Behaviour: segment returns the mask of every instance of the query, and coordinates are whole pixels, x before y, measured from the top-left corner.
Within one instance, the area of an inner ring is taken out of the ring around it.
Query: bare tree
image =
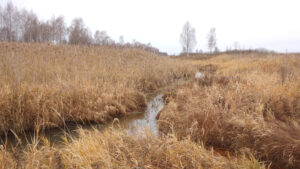
[[[39,21],[37,15],[31,11],[30,13],[27,13],[24,24],[24,31],[23,38],[25,42],[38,42],[40,41],[39,36],[40,31],[39,26]]]
[[[122,46],[124,45],[124,38],[125,37],[121,36],[119,38],[119,45]]]
[[[52,40],[51,28],[52,28],[49,22],[43,22],[45,23],[40,23],[38,27],[39,27],[39,37],[38,42],[51,42]]]
[[[65,24],[64,17],[62,16],[60,16],[56,18],[54,17],[52,17],[51,21],[50,19],[51,31],[51,36],[52,42],[56,44],[59,43],[61,44],[62,43],[65,41],[65,37],[67,32],[66,30],[66,26]]]
[[[56,38],[57,30],[56,31],[57,27],[56,24],[56,20],[55,16],[52,16],[52,17],[49,21],[51,28],[51,39],[52,43],[57,44]]]
[[[67,32],[66,30],[66,26],[65,21],[63,16],[58,16],[60,17],[56,18],[56,27],[57,25],[56,31],[57,29],[56,39],[59,43],[63,43],[65,41],[65,37]]]
[[[82,18],[76,18],[72,20],[72,23],[70,27],[69,28],[69,43],[72,44],[79,45],[86,44],[90,44],[92,43],[92,39],[90,31],[86,28]]]
[[[96,31],[94,34],[94,43],[97,45],[102,45],[103,37],[104,33],[106,37],[107,36],[105,31],[101,31],[97,30]]]
[[[15,15],[15,19],[14,23],[15,27],[15,33],[16,39],[14,40],[18,41],[22,41],[23,37],[23,27],[24,19],[23,19],[24,17],[22,15],[22,11],[18,11],[20,10],[16,11]]]
[[[18,18],[17,17],[17,13],[18,11],[16,7],[10,2],[8,2],[5,8],[2,12],[2,24],[3,26],[1,30],[1,34],[3,39],[1,40],[10,41],[16,41],[17,37],[16,36],[16,31],[17,25],[15,24]]]
[[[215,28],[211,28],[207,36],[208,42],[208,48],[210,52],[211,54],[215,48],[216,50],[216,40],[217,42],[216,35],[216,30]]]
[[[95,44],[100,45],[110,45],[114,44],[114,41],[108,36],[106,31],[101,31],[97,30],[94,35],[94,38]]]
[[[25,38],[25,34],[28,29],[29,26],[27,21],[29,14],[27,10],[23,9],[23,10],[19,12],[19,33],[18,31],[19,37],[19,41],[24,42],[26,42]]]
[[[183,27],[182,32],[180,36],[180,42],[182,46],[182,51],[183,53],[187,53],[188,54],[192,52],[195,47],[197,43],[195,36],[195,29],[191,26],[192,25],[188,22],[187,21]]]
[[[1,6],[0,7],[0,30],[3,26],[3,10]]]
[[[4,14],[3,15],[3,10],[1,6],[0,7],[0,40],[1,42],[4,38],[3,31],[2,30],[4,26],[3,16]]]
[[[82,18],[77,18],[73,19],[71,24],[67,29],[65,24],[64,17],[60,16],[57,18],[53,17],[47,21],[41,21],[35,13],[31,11],[29,12],[24,9],[20,11],[10,1],[4,8],[0,6],[0,41],[9,41],[32,42],[37,42],[44,43],[42,42],[62,43],[66,43],[68,38],[69,44],[84,45],[93,43],[99,45],[103,45],[129,47],[137,48],[151,52],[163,54],[156,48],[152,47],[150,43],[146,44],[133,40],[132,44],[128,43],[124,44],[124,39],[121,35],[118,42],[116,42],[111,38],[107,35],[106,31],[96,31],[93,38],[89,28],[85,26]],[[188,25],[188,35],[193,38],[191,39],[188,38],[189,42],[186,52],[190,52],[193,48],[194,43],[195,45],[195,30]],[[182,34],[182,39],[184,37]]]

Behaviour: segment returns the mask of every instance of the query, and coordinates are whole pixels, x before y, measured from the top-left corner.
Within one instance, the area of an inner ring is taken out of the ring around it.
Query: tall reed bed
[[[169,90],[165,97],[165,102],[168,104],[157,117],[160,131],[165,134],[175,132],[179,139],[190,138],[196,142],[200,141],[209,147],[214,147],[222,152],[241,153],[249,152],[255,155],[255,157],[270,164],[272,168],[297,168],[300,164],[300,91],[300,60],[299,56],[289,55],[264,56],[248,55],[238,56],[222,55],[207,60],[193,61],[205,75],[204,78],[192,81],[186,84]]]
[[[176,81],[176,80],[189,77],[194,71],[194,67],[188,66],[188,62],[181,62],[136,49],[118,48],[109,47],[81,46],[38,44],[0,43],[0,134],[13,130],[18,133],[27,130],[38,128],[49,128],[63,125],[67,122],[95,122],[104,123],[111,120],[115,117],[123,116],[135,111],[142,111],[146,105],[145,95]]]

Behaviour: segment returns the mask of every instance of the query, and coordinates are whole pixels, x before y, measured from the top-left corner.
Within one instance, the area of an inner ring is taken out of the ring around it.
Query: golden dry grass
[[[151,136],[151,134],[147,135],[142,135],[134,137],[127,134],[125,131],[112,128],[104,131],[92,130],[93,131],[82,130],[78,130],[80,138],[76,139],[66,140],[62,148],[51,147],[46,139],[42,139],[44,146],[38,147],[36,143],[28,145],[26,149],[21,154],[4,151],[0,151],[0,166],[3,168],[22,168],[26,169],[37,168],[89,168],[93,169],[102,168],[112,169],[123,168],[145,168],[149,169],[162,168],[191,168],[204,169],[208,168],[217,169],[223,168],[230,169],[262,169],[265,167],[253,158],[248,159],[244,154],[238,157],[224,157],[216,153],[212,150],[206,150],[204,147],[189,140],[184,140],[180,141],[173,135],[161,138]]]
[[[300,85],[300,61],[299,56],[267,56],[259,57],[254,55],[248,56],[230,56],[222,55],[211,59],[198,61],[194,61],[206,75],[203,79],[196,80],[171,90],[165,96],[165,100],[168,104],[160,113],[158,117],[159,129],[162,133],[166,133],[175,132],[178,138],[182,138],[190,137],[195,141],[203,141],[206,146],[211,146],[224,151],[239,152],[252,152],[258,158],[272,164],[272,168],[297,168],[300,164],[300,95],[299,91]]]
[[[104,123],[116,117],[122,116],[134,111],[141,111],[146,105],[145,95],[171,83],[181,78],[185,78],[189,76],[194,72],[192,67],[186,65],[188,63],[173,60],[155,55],[147,52],[135,49],[121,49],[109,47],[65,46],[62,45],[58,46],[46,44],[29,44],[7,43],[0,43],[0,134],[12,130],[16,132],[21,132],[25,130],[38,128],[46,128],[64,125],[67,122],[99,122]]]
[[[79,136],[66,138],[62,145],[54,146],[45,138],[38,137],[24,148],[10,147],[10,144],[0,145],[0,168],[237,168],[260,169],[267,168],[264,163],[272,162],[272,167],[294,168],[299,165],[299,65],[299,58],[295,56],[284,57],[280,56],[239,56],[241,57],[223,55],[200,61],[162,57],[136,49],[123,49],[107,47],[69,46],[56,46],[45,44],[30,44],[0,43],[0,134],[11,130],[17,133],[25,130],[50,128],[63,125],[68,122],[92,122],[105,123],[117,117],[123,116],[135,111],[142,111],[146,105],[146,95],[164,87],[174,86],[166,90],[164,98],[167,104],[158,117],[159,130],[163,135],[156,137],[150,134],[133,136],[121,129],[93,130],[78,130]],[[205,79],[191,79],[197,70],[206,73]],[[189,81],[179,87],[176,82],[183,79]]]

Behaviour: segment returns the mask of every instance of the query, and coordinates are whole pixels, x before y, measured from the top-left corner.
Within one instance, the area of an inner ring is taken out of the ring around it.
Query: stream
[[[120,122],[121,127],[127,129],[127,131],[131,134],[138,134],[138,132],[142,132],[146,130],[147,132],[151,132],[154,135],[158,135],[158,129],[156,121],[156,115],[161,111],[164,106],[163,98],[163,95],[159,95],[155,97],[151,100],[151,101],[147,103],[147,107],[145,113],[141,113],[137,115],[133,116],[126,117],[121,119]]]
[[[158,135],[158,129],[156,121],[156,116],[162,109],[164,106],[163,97],[162,93],[153,98],[147,103],[147,107],[145,112],[134,112],[127,116],[121,117],[116,123],[116,121],[105,124],[90,124],[82,125],[74,123],[69,124],[63,128],[59,128],[47,129],[39,133],[39,135],[48,139],[51,144],[58,145],[62,143],[62,136],[71,136],[78,137],[77,129],[81,127],[81,128],[91,130],[95,128],[99,130],[102,130],[113,125],[120,125],[120,127],[126,130],[130,134],[137,135],[138,133],[147,131],[152,133],[152,135]],[[24,134],[16,136],[12,133],[10,133],[6,136],[0,136],[0,146],[5,144],[9,146],[7,148],[19,146],[20,147],[24,147],[28,144],[34,143],[35,133],[31,131],[29,131]]]

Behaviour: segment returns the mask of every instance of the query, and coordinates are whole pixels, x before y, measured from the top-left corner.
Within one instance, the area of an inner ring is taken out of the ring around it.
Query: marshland
[[[188,21],[184,24],[180,38],[182,49],[181,54],[169,55],[150,45],[135,41],[131,43],[116,42],[103,32],[98,32],[92,37],[80,19],[74,19],[71,26],[62,31],[51,31],[61,21],[61,17],[45,22],[33,22],[32,17],[34,13],[19,11],[11,2],[2,8],[0,4],[0,41],[0,169],[63,168],[137,168],[143,169],[162,168],[209,168],[218,169],[222,168],[245,169],[297,169],[300,165],[300,53],[279,52],[262,49],[241,49],[237,47],[221,51],[216,47],[216,28],[209,29],[208,38],[208,52],[192,52],[196,45],[195,30]],[[25,21],[14,25],[10,31],[6,19],[9,11]]]

